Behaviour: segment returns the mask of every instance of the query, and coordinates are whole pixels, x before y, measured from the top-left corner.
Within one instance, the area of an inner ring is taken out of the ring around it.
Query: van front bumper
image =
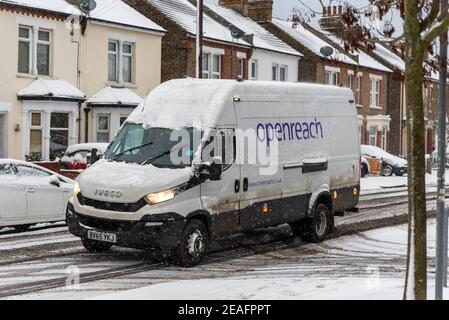
[[[77,213],[74,209],[73,205],[69,203],[67,209],[67,223],[70,233],[83,239],[88,239],[88,231],[93,231],[111,233],[117,236],[114,245],[139,249],[154,249],[159,251],[165,255],[171,255],[181,239],[185,224],[185,219],[177,213],[168,213],[144,216],[140,221],[125,221],[119,220],[103,219]]]

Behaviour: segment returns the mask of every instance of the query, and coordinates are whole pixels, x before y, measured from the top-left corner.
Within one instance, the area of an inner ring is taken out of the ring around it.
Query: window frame
[[[252,60],[251,61],[251,71],[250,76],[252,81],[258,80],[258,60],[254,60],[256,59]]]
[[[335,86],[339,86],[340,78],[340,72],[337,71],[327,70],[325,72],[325,84],[328,85]],[[335,83],[334,85],[334,81],[335,79]]]
[[[119,77],[120,70],[120,66],[119,61],[120,57],[119,52],[119,45],[120,47],[119,41],[110,39],[108,41],[108,81],[111,82],[119,83],[120,75]],[[114,55],[115,57],[115,80],[110,78],[109,70],[110,68],[110,64],[109,57],[111,56]],[[115,46],[116,50],[115,51],[111,51],[109,46],[112,42]]]
[[[29,146],[28,155],[32,156],[31,155],[31,151],[32,147],[31,142],[31,132],[34,131],[40,131],[41,133],[41,143],[40,145],[41,149],[40,153],[41,157],[42,157],[44,150],[44,131],[43,120],[44,113],[41,111],[30,111],[29,114],[29,143],[30,141]],[[32,121],[33,119],[33,114],[39,114],[40,116],[40,125],[33,125]]]
[[[222,59],[222,55],[220,54],[208,52],[204,52],[202,58],[203,59],[202,64],[202,71],[201,69],[203,79],[221,79]],[[215,62],[215,58],[219,58],[216,61],[218,61],[218,71],[215,70]],[[204,68],[205,61],[207,64],[207,69]]]
[[[66,128],[62,127],[53,127],[50,120],[49,130],[48,132],[50,133],[50,137],[52,136],[51,133],[53,131],[66,131],[67,133],[67,141],[68,147],[70,144],[70,114],[69,112],[57,111],[55,112],[51,112],[50,119],[53,114],[65,114],[67,117],[67,126]],[[51,147],[51,137],[50,140],[50,144],[49,149],[50,157],[52,152]]]
[[[288,66],[284,65],[283,65],[279,67],[279,81],[282,82],[287,82],[288,80]],[[282,79],[282,70],[284,70],[284,79]]]
[[[238,76],[244,78],[244,60],[246,59],[242,58],[238,58],[238,67],[239,65],[238,72]]]
[[[370,81],[370,108],[377,109],[381,109],[380,101],[381,87],[381,79],[376,78],[371,76]]]
[[[18,59],[17,70],[18,74],[31,75],[33,74],[33,28],[29,26],[21,25],[19,25],[17,31],[18,29]],[[29,47],[28,54],[28,72],[24,73],[19,70],[20,62],[20,42],[24,42],[28,43]],[[29,36],[28,38],[24,38],[20,36],[20,29],[27,29],[29,32]]]
[[[52,43],[52,31],[47,29],[41,28],[40,27],[37,31],[36,44],[36,70],[38,75],[45,76],[50,76],[51,74],[51,67]],[[41,45],[48,46],[48,74],[43,74],[39,73],[39,68],[37,56],[38,52],[38,46]],[[48,33],[49,37],[48,41],[39,39],[39,33],[42,32]]]
[[[272,64],[272,81],[279,81],[279,65],[277,64]]]
[[[362,81],[362,77],[361,75],[357,75],[356,80],[356,101],[357,101],[356,105],[360,107],[362,106],[361,101],[361,95]]]
[[[133,79],[134,75],[133,69],[134,65],[134,44],[130,42],[122,42],[120,48],[120,64],[119,62],[120,68],[121,78],[123,83],[127,83],[130,84],[134,83]],[[130,59],[130,68],[129,73],[130,71],[130,75],[129,77],[130,81],[125,81],[124,78],[124,65],[123,60],[124,62],[124,57],[126,57]],[[131,51],[131,53],[125,53],[124,46],[129,46]]]
[[[377,126],[370,126],[368,129],[369,134],[368,137],[368,141],[369,145],[373,146],[377,146]],[[371,143],[371,139],[374,138],[374,144]],[[374,130],[374,136],[371,131],[373,128]]]
[[[111,115],[109,114],[99,114],[97,115],[96,126],[96,137],[95,135],[96,142],[99,142],[98,135],[99,134],[103,134],[107,133],[108,135],[108,140],[110,140],[111,136],[110,137],[111,127]],[[101,129],[99,127],[99,122],[101,117],[106,117],[108,120],[108,128],[107,130]]]

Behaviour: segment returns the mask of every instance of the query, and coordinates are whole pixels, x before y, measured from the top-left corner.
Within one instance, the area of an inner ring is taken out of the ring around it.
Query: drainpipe
[[[89,118],[89,114],[91,110],[92,109],[88,107],[84,109],[85,115],[85,143],[88,143],[88,137],[89,127],[88,122]]]

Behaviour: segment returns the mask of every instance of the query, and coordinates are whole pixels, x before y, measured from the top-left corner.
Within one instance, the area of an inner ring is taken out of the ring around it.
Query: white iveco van
[[[181,79],[159,85],[129,117],[110,145],[103,158],[81,174],[67,209],[67,220],[70,232],[81,238],[86,249],[92,252],[106,251],[113,245],[146,249],[155,248],[181,265],[192,266],[200,261],[207,247],[208,240],[220,236],[288,223],[305,241],[319,242],[333,229],[333,215],[356,207],[359,198],[360,170],[360,149],[354,98],[350,89],[310,84]]]

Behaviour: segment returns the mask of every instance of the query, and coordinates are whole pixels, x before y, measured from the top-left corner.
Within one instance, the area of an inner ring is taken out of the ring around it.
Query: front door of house
[[[7,142],[8,136],[7,132],[6,115],[0,113],[0,158],[6,158],[7,156]]]

